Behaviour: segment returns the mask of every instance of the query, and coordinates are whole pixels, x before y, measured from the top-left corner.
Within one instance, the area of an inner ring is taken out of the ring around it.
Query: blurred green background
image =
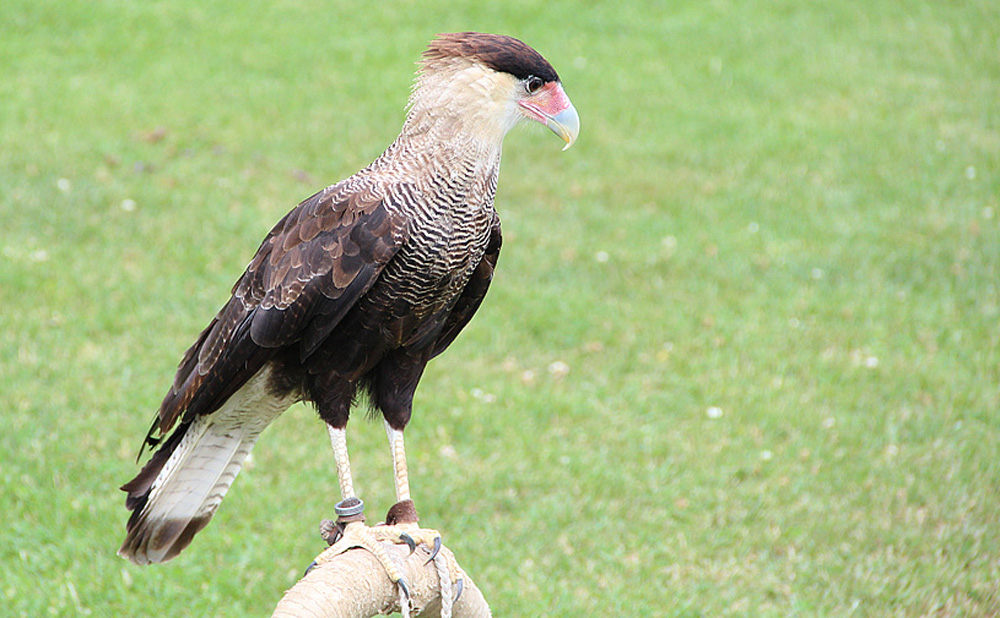
[[[471,326],[425,375],[407,436],[413,490],[424,524],[439,529],[500,616],[996,616],[1000,610],[1000,243],[1000,6],[994,2],[817,1],[605,2],[250,2],[240,3],[7,0],[0,7],[0,325],[0,614],[15,616],[266,615],[321,547],[316,527],[339,496],[324,426],[312,411],[297,405],[268,430],[211,526],[173,563],[138,569],[115,556],[127,516],[118,486],[135,474],[135,453],[183,352],[219,307],[269,227],[299,200],[366,165],[397,135],[418,54],[436,33],[469,29],[512,34],[533,45],[555,65],[583,120],[580,141],[571,151],[537,125],[508,136],[498,199],[506,240],[492,291]],[[357,486],[375,516],[394,500],[385,433],[358,413],[350,433]]]

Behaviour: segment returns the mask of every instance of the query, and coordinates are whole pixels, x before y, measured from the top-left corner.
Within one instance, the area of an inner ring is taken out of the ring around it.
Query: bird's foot
[[[432,548],[431,556],[428,562],[436,557],[441,547],[441,534],[435,530],[419,528],[418,519],[415,507],[412,500],[407,499],[396,503],[388,511],[384,523],[375,528],[382,527],[388,534],[397,535],[399,540],[391,541],[397,543],[401,542],[409,545],[411,555],[418,545],[424,545]]]
[[[316,566],[330,561],[340,554],[356,547],[364,548],[374,554],[383,564],[394,582],[398,582],[401,575],[388,559],[384,551],[378,544],[380,540],[370,533],[370,529],[364,525],[364,502],[357,498],[347,498],[335,506],[338,518],[335,522],[325,518],[320,524],[320,534],[329,547],[318,556],[306,571],[307,572]]]
[[[436,530],[419,527],[416,511],[412,500],[407,499],[396,503],[387,512],[385,523],[372,530],[382,529],[388,534],[393,535],[400,540],[391,540],[396,543],[402,542],[409,545],[411,555],[419,544],[429,548],[430,554],[425,564],[434,563],[438,573],[441,585],[442,607],[442,616],[450,616],[452,603],[461,596],[463,588],[463,574],[451,552],[440,553],[442,542],[440,533]]]
[[[363,548],[372,554],[384,568],[391,581],[398,586],[400,594],[399,603],[404,617],[409,618],[409,588],[400,566],[394,562],[383,546],[384,535],[374,533],[372,528],[364,526],[363,501],[357,498],[349,498],[342,501],[335,506],[338,517],[337,521],[323,520],[320,525],[320,534],[330,546],[316,557],[305,573],[318,566],[333,560],[338,556],[353,548]]]
[[[384,523],[369,527],[364,524],[363,503],[357,499],[349,499],[337,504],[338,521],[323,520],[320,533],[330,546],[317,557],[307,571],[321,564],[331,561],[341,554],[353,548],[363,548],[370,552],[382,565],[391,581],[400,588],[400,606],[404,617],[409,615],[409,588],[401,566],[395,562],[382,544],[386,542],[408,546],[411,556],[420,544],[427,548],[429,556],[425,564],[435,563],[442,586],[442,599],[448,595],[448,606],[461,595],[463,588],[463,574],[451,552],[440,553],[442,542],[440,533],[436,530],[420,528],[416,520],[416,512],[411,501],[403,501],[390,508]],[[444,590],[452,591],[449,596]]]
[[[436,530],[420,528],[417,523],[416,512],[411,500],[403,501],[390,508],[384,523],[369,527],[364,524],[363,504],[357,497],[340,502],[337,507],[338,521],[325,520],[321,523],[320,534],[330,546],[317,556],[307,572],[316,566],[329,562],[341,554],[353,548],[362,548],[370,552],[382,565],[391,581],[400,588],[400,604],[404,617],[409,615],[409,587],[400,565],[394,562],[382,543],[408,545],[411,555],[419,544],[427,547],[430,555],[425,564],[435,562],[444,587],[451,589],[454,596],[449,598],[455,600],[462,594],[462,573],[451,552],[439,553],[442,545],[441,536]],[[448,572],[442,574],[442,568]]]

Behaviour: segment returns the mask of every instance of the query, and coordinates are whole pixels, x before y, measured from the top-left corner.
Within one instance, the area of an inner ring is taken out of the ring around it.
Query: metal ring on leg
[[[335,506],[335,510],[338,516],[338,521],[342,522],[359,521],[363,521],[364,504],[362,500],[356,497],[350,497],[338,502]],[[359,520],[357,516],[361,516]]]

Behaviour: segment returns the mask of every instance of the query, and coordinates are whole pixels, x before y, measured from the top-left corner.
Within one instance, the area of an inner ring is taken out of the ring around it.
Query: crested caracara
[[[415,390],[427,361],[444,351],[473,316],[487,291],[501,247],[501,224],[494,207],[503,138],[512,127],[526,119],[543,123],[571,146],[577,136],[580,122],[553,66],[531,47],[509,36],[465,32],[438,36],[424,52],[401,133],[370,166],[304,200],[273,227],[233,289],[232,296],[185,354],[145,441],[157,450],[134,479],[123,485],[131,515],[119,554],[140,565],[173,559],[211,519],[261,432],[290,405],[298,401],[312,402],[330,432],[345,513],[357,504],[348,460],[345,430],[352,405],[362,392],[383,416],[393,458],[397,501],[387,520],[407,542],[420,532],[410,498],[402,433],[410,418]]]

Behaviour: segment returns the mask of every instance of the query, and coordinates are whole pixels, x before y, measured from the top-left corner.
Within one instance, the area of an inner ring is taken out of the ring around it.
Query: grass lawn
[[[116,557],[127,515],[119,485],[134,475],[137,448],[182,354],[221,304],[269,227],[300,199],[369,163],[397,134],[417,56],[436,32],[471,29],[515,34],[540,50],[558,69],[583,121],[580,142],[565,154],[558,139],[537,126],[509,135],[497,203],[506,239],[493,289],[470,328],[426,372],[408,435],[413,492],[425,524],[439,529],[500,616],[988,617],[1000,614],[1000,5],[994,2],[815,1],[411,3],[253,2],[241,3],[6,0],[0,7],[0,363],[0,614],[14,616],[265,616],[321,547],[316,527],[338,499],[332,457],[323,426],[311,410],[297,405],[268,430],[211,526],[174,562],[144,569]],[[350,427],[356,482],[373,515],[393,502],[390,461],[382,427],[358,416]]]

